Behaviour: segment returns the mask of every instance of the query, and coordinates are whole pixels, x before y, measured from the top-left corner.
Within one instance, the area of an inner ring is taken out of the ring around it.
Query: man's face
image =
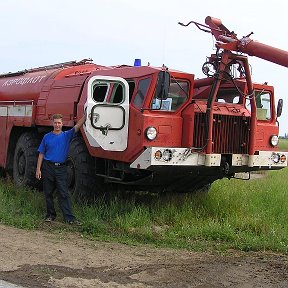
[[[54,132],[61,132],[62,130],[62,128],[63,124],[62,119],[54,119],[53,122]]]

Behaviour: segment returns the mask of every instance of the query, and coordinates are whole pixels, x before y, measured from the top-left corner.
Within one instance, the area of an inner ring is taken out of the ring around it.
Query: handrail
[[[14,107],[16,104],[23,103],[31,103],[33,107],[34,103],[34,100],[0,100],[0,105],[6,103],[8,104],[6,105],[13,104],[14,104]]]
[[[89,58],[90,59],[84,59],[80,61],[72,61],[54,64],[46,66],[42,66],[35,68],[27,69],[15,72],[11,72],[2,74],[0,74],[0,78],[3,77],[3,78],[8,77],[17,76],[32,72],[44,71],[49,70],[61,68],[65,68],[65,67],[82,65],[84,64],[91,63],[93,60]]]

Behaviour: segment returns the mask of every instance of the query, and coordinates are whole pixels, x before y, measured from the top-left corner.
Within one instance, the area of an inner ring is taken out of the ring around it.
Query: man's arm
[[[75,133],[79,131],[83,124],[85,123],[86,119],[86,112],[82,117],[76,124],[74,127]]]
[[[40,153],[39,154],[37,164],[36,173],[36,177],[39,181],[41,178],[41,168],[44,156],[44,154]]]

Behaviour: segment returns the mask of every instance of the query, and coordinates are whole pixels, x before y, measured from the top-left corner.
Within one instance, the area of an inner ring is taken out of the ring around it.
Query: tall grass
[[[80,205],[74,204],[74,209],[77,216],[84,224],[80,227],[72,228],[91,238],[118,241],[126,243],[148,243],[158,246],[186,248],[196,250],[214,250],[223,251],[227,249],[237,249],[247,251],[268,250],[288,253],[288,176],[288,167],[279,171],[270,171],[265,177],[248,181],[234,180],[219,180],[214,183],[209,194],[189,195],[176,195],[169,197],[146,196],[145,201],[134,196],[124,198],[117,195],[108,201],[100,198],[94,205]],[[17,188],[10,183],[3,180],[0,184],[0,222],[22,228],[35,229],[43,226],[42,221],[45,212],[44,197],[41,192]],[[50,229],[72,229],[66,225],[59,226],[52,224]],[[61,214],[58,210],[60,222]]]
[[[102,228],[101,232],[112,238],[116,237],[123,241],[147,243],[151,243],[162,246],[180,247],[199,250],[206,249],[217,249],[221,250],[229,248],[244,250],[268,250],[288,252],[288,206],[286,200],[288,195],[287,186],[287,169],[280,171],[270,172],[266,178],[248,181],[230,180],[220,180],[214,183],[212,190],[208,195],[183,195],[182,199],[172,198],[165,201],[157,199],[154,203],[148,205],[117,201],[113,201],[108,205],[103,203],[90,209],[89,218],[93,218],[93,214],[100,215],[109,210],[105,218],[98,216],[98,224],[100,219],[107,223]],[[90,233],[92,225],[85,222],[83,231],[95,236],[99,235],[99,229],[96,234]],[[87,207],[82,207],[78,212],[82,217],[87,216]]]
[[[16,187],[10,180],[6,180],[0,179],[0,222],[18,227],[32,229],[38,227],[40,216],[42,219],[42,212],[44,208],[41,197],[40,192],[36,191],[32,191],[27,188],[22,188]]]
[[[279,148],[285,151],[288,151],[288,139],[279,139]]]

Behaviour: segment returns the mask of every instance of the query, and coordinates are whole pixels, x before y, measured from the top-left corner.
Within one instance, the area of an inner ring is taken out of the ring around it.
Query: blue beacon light
[[[141,59],[135,59],[134,62],[134,66],[141,66]]]

